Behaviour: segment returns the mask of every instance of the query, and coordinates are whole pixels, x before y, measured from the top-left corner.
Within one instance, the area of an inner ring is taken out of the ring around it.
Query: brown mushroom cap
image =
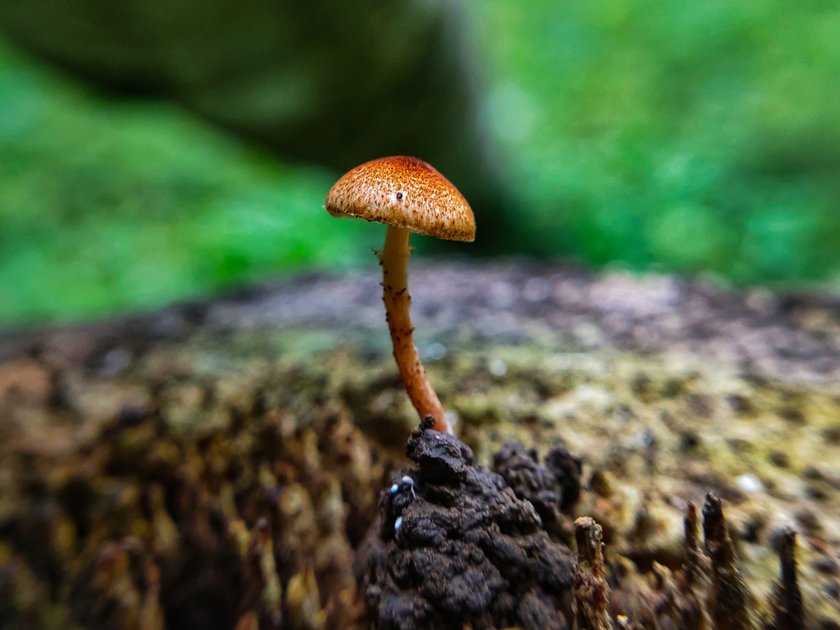
[[[447,240],[471,241],[475,239],[475,220],[469,204],[453,184],[426,162],[414,157],[394,156],[371,161],[354,168],[339,179],[330,190],[326,199],[326,208],[333,216],[350,216],[388,224],[397,227]]]

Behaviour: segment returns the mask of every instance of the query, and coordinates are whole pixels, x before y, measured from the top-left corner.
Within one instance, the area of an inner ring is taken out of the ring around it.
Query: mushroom
[[[332,186],[326,198],[326,210],[334,216],[349,216],[388,224],[384,248],[377,253],[383,272],[383,299],[396,362],[407,393],[421,419],[431,415],[435,421],[435,430],[451,432],[438,397],[428,380],[413,341],[413,328],[409,311],[411,299],[407,287],[407,264],[410,256],[409,233],[414,232],[448,240],[473,241],[475,237],[475,220],[469,204],[453,184],[426,162],[414,157],[396,156],[369,161],[349,171]]]

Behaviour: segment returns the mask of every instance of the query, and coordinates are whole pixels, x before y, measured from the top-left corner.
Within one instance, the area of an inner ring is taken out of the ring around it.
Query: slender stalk
[[[406,391],[421,419],[427,416],[434,417],[436,431],[451,432],[444,416],[443,408],[434,390],[428,380],[413,341],[414,328],[410,318],[410,296],[407,283],[407,266],[411,251],[409,244],[409,231],[388,225],[384,248],[378,254],[383,271],[383,300],[393,347],[393,353]]]

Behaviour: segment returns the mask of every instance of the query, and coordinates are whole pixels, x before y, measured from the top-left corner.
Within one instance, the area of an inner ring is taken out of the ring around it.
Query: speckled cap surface
[[[453,184],[426,162],[414,157],[394,156],[371,161],[354,168],[339,179],[329,191],[326,200],[326,208],[333,216],[350,216],[383,223],[447,240],[471,241],[475,239],[475,220],[469,204]]]

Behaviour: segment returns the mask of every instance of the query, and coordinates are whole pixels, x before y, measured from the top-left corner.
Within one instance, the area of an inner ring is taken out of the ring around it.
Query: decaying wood
[[[229,627],[349,627],[365,623],[353,573],[353,555],[372,521],[390,473],[404,464],[402,446],[415,420],[390,356],[377,277],[373,268],[368,275],[294,277],[273,286],[121,320],[47,330],[9,331],[0,336],[0,621],[27,627],[118,623],[145,628],[213,623]],[[663,276],[605,274],[513,265],[431,265],[412,274],[417,345],[444,406],[457,414],[456,432],[484,463],[510,438],[544,453],[557,440],[582,461],[584,488],[571,515],[592,517],[603,530],[611,620],[629,627],[655,619],[697,629],[726,618],[735,627],[838,622],[838,574],[840,402],[840,301],[833,297],[776,295],[764,290],[732,291]],[[721,500],[706,511],[705,546],[698,541],[696,509],[710,491]],[[726,532],[715,525],[718,514],[725,515]],[[795,562],[792,531],[799,533]]]

